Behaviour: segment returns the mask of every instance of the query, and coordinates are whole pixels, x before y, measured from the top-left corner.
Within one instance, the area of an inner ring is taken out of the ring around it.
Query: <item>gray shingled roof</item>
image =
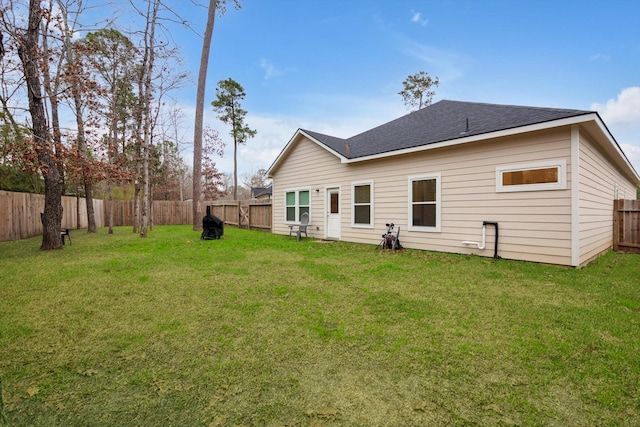
[[[472,136],[594,113],[590,111],[491,104],[443,100],[429,106],[347,139],[334,137],[307,130],[301,130],[346,158],[351,159],[416,147]]]

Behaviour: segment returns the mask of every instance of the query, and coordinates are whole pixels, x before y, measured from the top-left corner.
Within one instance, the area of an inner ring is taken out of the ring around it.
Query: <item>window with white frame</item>
[[[496,169],[496,192],[503,192],[532,191],[555,190],[563,190],[567,188],[566,171],[566,160],[554,160],[534,163],[498,166]]]
[[[415,231],[439,232],[441,225],[441,174],[435,174],[409,177],[409,186],[408,190],[409,198],[409,229]]]
[[[352,184],[352,225],[355,227],[373,227],[373,181],[368,181],[366,182],[358,182]]]
[[[301,216],[305,213],[310,214],[310,189],[303,189],[301,190],[293,190],[285,192],[285,221],[295,223],[300,222]]]

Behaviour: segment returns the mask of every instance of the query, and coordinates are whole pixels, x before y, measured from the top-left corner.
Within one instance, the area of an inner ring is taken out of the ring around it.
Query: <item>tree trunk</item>
[[[193,182],[192,211],[193,231],[202,231],[202,157],[203,133],[203,125],[204,103],[206,84],[206,80],[211,44],[217,6],[217,0],[210,0],[207,19],[202,48],[200,65],[198,78],[194,134]]]
[[[143,173],[140,233],[141,237],[147,237],[148,228],[148,219],[150,202],[149,191],[150,193],[149,170],[149,152],[151,145],[151,125],[152,117],[151,112],[152,90],[152,74],[154,69],[155,51],[155,30],[157,17],[160,4],[160,0],[153,0],[153,10],[148,13],[144,37],[145,47],[145,52],[142,70],[144,81],[143,91],[141,94],[143,105],[143,133],[144,137],[143,144]]]
[[[139,95],[138,104],[136,110],[136,120],[134,133],[136,154],[135,161],[135,165],[136,171],[134,183],[134,216],[133,233],[138,233],[140,229],[140,200],[141,186],[140,181],[142,177],[142,165],[143,161],[142,156],[143,144],[142,139],[143,117],[143,102],[142,98],[143,88],[143,75],[142,71],[139,71],[137,86]]]
[[[64,19],[63,23],[64,27],[64,47],[68,66],[74,77],[71,82],[71,91],[74,103],[77,129],[77,145],[78,153],[80,157],[85,196],[88,225],[87,229],[88,233],[97,233],[92,194],[92,178],[89,170],[87,154],[87,146],[85,136],[82,94],[79,81],[82,76],[77,72],[77,68],[82,66],[77,64],[70,34],[72,30],[68,27],[67,16],[67,10],[61,6],[61,11],[63,15]]]
[[[150,192],[149,199],[150,200],[149,205],[149,219],[148,224],[150,232],[151,231],[153,231],[153,225],[154,225],[153,221],[154,211],[153,187],[151,184],[150,188]]]
[[[234,200],[238,200],[238,191],[237,166],[237,145],[238,147],[236,135],[234,133]]]
[[[231,108],[232,112],[231,113],[232,125],[233,131],[232,129],[234,144],[234,200],[238,201],[238,190],[237,167],[237,150],[238,144],[237,140],[236,119],[235,112],[235,108],[232,104]]]
[[[108,216],[108,234],[113,234],[113,221],[114,209],[113,190],[113,186],[111,180],[112,179],[108,179],[108,201],[109,205]]]
[[[42,71],[44,88],[50,103],[51,117],[51,129],[54,146],[54,151],[56,151],[62,146],[61,137],[59,113],[59,104],[58,95],[60,83],[60,73],[62,58],[61,56],[57,67],[54,82],[51,82],[50,67],[48,67]],[[43,57],[49,57],[50,53],[47,40],[47,36],[42,37]],[[59,171],[62,173],[63,187],[64,189],[64,163],[61,159],[57,161]],[[48,25],[42,25],[42,33],[48,30]]]
[[[72,91],[74,100],[76,117],[76,122],[78,130],[77,137],[77,144],[78,150],[81,160],[82,173],[85,195],[86,206],[88,222],[88,233],[96,233],[97,229],[96,225],[92,194],[92,178],[89,171],[87,155],[87,147],[84,135],[84,122],[82,114],[82,102],[79,89],[76,82],[72,86]]]
[[[137,178],[134,185],[134,191],[133,222],[133,233],[138,233],[140,228],[140,184]]]
[[[62,206],[61,199],[63,191],[62,176],[55,161],[53,146],[46,121],[44,106],[41,89],[38,52],[39,32],[42,13],[39,0],[30,0],[29,7],[28,27],[23,35],[19,39],[18,53],[22,63],[26,83],[30,114],[32,119],[32,130],[35,141],[35,147],[45,184],[45,203],[43,219],[43,238],[41,246],[41,250],[59,249],[63,247],[60,232],[62,220]]]

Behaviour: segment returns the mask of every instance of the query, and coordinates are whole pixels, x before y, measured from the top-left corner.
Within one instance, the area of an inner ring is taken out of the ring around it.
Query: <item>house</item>
[[[405,248],[489,256],[497,255],[504,258],[580,267],[612,247],[612,201],[617,198],[635,199],[640,178],[598,114],[592,111],[489,104],[444,100],[355,136],[345,139],[298,129],[269,169],[268,175],[273,181],[273,232],[287,235],[290,225],[298,223],[302,214],[308,211],[310,218],[309,235],[318,238],[376,244],[385,230],[385,223],[393,222],[400,227],[400,240]]]
[[[272,185],[269,185],[269,186],[265,188],[259,187],[251,188],[251,197],[252,199],[263,200],[270,200],[272,195]]]

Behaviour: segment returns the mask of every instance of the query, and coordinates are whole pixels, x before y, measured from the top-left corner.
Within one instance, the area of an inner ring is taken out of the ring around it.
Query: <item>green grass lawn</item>
[[[0,244],[0,426],[86,426],[119,425],[196,426],[425,426],[432,425],[605,426],[640,426],[640,256],[609,253],[581,270],[513,261],[408,250],[397,253],[376,251],[373,246],[291,239],[266,233],[227,228],[221,241],[201,241],[189,226],[162,226],[143,239],[121,227],[111,236],[103,228],[96,236],[73,230],[73,245],[58,251],[40,252],[40,238]]]

